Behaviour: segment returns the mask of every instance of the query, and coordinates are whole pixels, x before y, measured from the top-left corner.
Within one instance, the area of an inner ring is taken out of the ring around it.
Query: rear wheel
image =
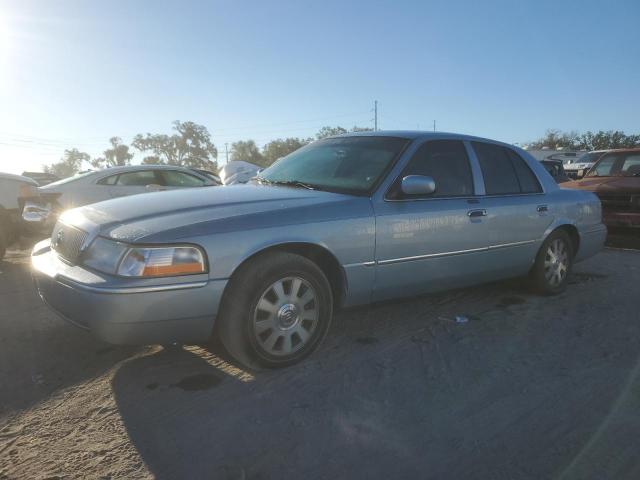
[[[247,366],[283,367],[299,362],[317,348],[326,334],[332,318],[333,302],[329,282],[320,268],[305,257],[283,252],[275,252],[258,258],[243,266],[233,277],[224,298],[217,324],[219,337],[228,352],[237,360]]]
[[[533,287],[540,293],[549,295],[560,293],[565,290],[569,273],[572,267],[574,254],[571,241],[569,235],[563,230],[556,230],[549,235],[538,252],[534,266],[531,271],[530,278]]]

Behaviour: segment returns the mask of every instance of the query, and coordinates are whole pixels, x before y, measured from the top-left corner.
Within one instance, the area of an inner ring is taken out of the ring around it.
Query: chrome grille
[[[597,194],[601,201],[602,207],[604,210],[615,211],[640,211],[640,195],[611,194],[607,193],[605,194],[599,193]]]
[[[59,256],[71,263],[75,263],[80,255],[82,247],[87,237],[87,233],[74,227],[69,226],[59,222],[55,226],[51,238],[51,246],[53,250],[57,252]]]

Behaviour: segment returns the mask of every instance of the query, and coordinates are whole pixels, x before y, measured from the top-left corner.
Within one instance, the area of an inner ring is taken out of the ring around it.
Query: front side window
[[[634,151],[632,152],[617,152],[606,154],[592,167],[587,176],[593,177],[602,176],[640,176],[640,152]]]
[[[346,193],[363,194],[369,193],[393,164],[410,140],[405,138],[391,137],[356,136],[331,138],[314,142],[284,157],[259,174],[257,182],[298,186],[305,185],[310,188]]]
[[[117,182],[118,175],[114,175],[100,179],[97,183],[97,184],[102,185],[113,185]]]
[[[172,187],[194,187],[203,186],[205,182],[201,179],[194,176],[179,171],[171,170],[163,170],[158,172],[162,178],[165,186]]]
[[[429,176],[433,178],[436,186],[436,191],[428,197],[446,197],[469,196],[474,195],[473,182],[473,177],[465,147],[461,141],[451,140],[432,140],[421,146],[411,159],[400,178],[410,175],[418,175]],[[399,184],[393,190],[392,196],[407,197],[399,192]]]
[[[120,174],[115,185],[120,186],[145,186],[149,185],[158,184],[158,181],[155,175],[155,172],[151,170],[146,170],[142,171],[138,171]]]

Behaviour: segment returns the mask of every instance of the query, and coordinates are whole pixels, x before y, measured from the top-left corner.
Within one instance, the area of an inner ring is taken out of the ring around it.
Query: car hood
[[[613,176],[609,177],[587,177],[580,180],[564,183],[562,184],[562,188],[571,188],[591,191],[595,193],[640,193],[640,177],[622,176]]]
[[[99,235],[126,242],[155,242],[237,229],[248,230],[277,223],[315,221],[349,215],[350,209],[343,208],[345,203],[362,202],[369,203],[367,198],[300,188],[245,184],[240,185],[194,188],[136,195],[105,201],[68,211],[62,216],[62,221],[89,231],[97,231]]]

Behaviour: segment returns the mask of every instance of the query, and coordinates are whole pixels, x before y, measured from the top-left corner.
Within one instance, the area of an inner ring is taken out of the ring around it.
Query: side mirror
[[[404,194],[409,195],[428,195],[434,193],[436,190],[436,185],[434,180],[431,176],[413,175],[408,175],[403,178],[401,182],[401,189]]]

